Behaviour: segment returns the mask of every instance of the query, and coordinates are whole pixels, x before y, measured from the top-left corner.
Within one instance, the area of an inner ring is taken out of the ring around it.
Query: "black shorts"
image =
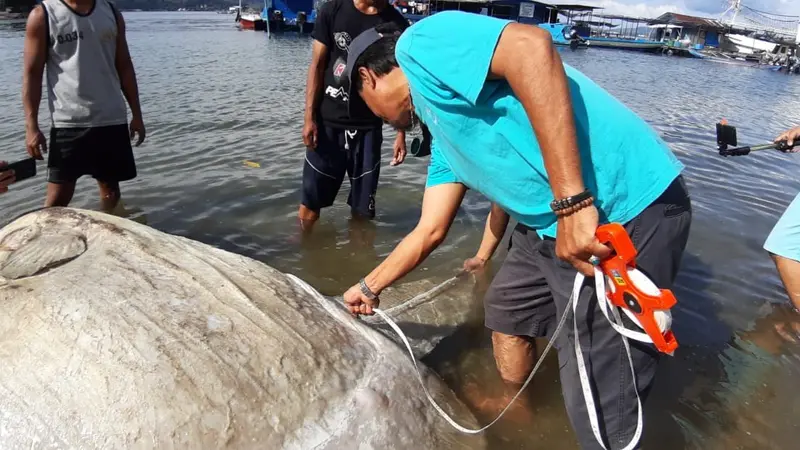
[[[127,124],[87,128],[51,128],[48,163],[48,182],[57,184],[72,183],[82,176],[89,175],[101,182],[116,183],[133,179],[137,176],[137,172]]]
[[[346,174],[350,177],[351,188],[348,199],[351,210],[361,216],[373,218],[375,214],[375,200],[380,172],[382,138],[382,129],[350,130],[321,126],[318,133],[317,147],[312,150],[307,150],[303,170],[303,183],[302,204],[312,210],[318,211],[333,204]]]
[[[555,239],[541,239],[535,231],[518,224],[513,233],[511,250],[488,290],[484,300],[486,326],[494,331],[509,335],[551,338],[557,324],[569,301],[576,272],[571,265],[557,258],[555,254]],[[606,448],[619,448],[630,441],[637,425],[637,406],[631,373],[621,336],[611,326],[600,310],[594,292],[594,283],[590,280],[584,284],[578,302],[577,314],[580,334],[580,342],[587,368],[594,384],[601,432],[607,441]],[[661,289],[672,288],[688,238],[691,220],[691,203],[683,179],[679,176],[661,196],[625,227],[637,249],[636,265]],[[571,316],[553,344],[558,351],[562,391],[568,415],[583,449],[601,449],[595,440],[585,405],[578,372]],[[629,340],[636,373],[636,385],[643,401],[654,379],[659,354],[652,345]]]

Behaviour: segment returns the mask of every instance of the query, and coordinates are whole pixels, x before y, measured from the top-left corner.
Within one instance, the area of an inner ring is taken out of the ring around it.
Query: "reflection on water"
[[[794,389],[800,368],[798,343],[789,343],[797,317],[783,308],[787,301],[774,268],[761,246],[776,219],[800,188],[800,156],[773,152],[738,158],[721,158],[715,154],[714,123],[724,117],[738,127],[741,143],[763,143],[800,121],[800,78],[763,70],[642,54],[591,49],[561,53],[565,61],[587,74],[641,115],[661,133],[684,163],[695,210],[691,239],[675,291],[679,301],[674,327],[681,346],[674,357],[664,359],[647,408],[645,448],[761,449],[794,447],[798,429],[792,413],[800,407],[800,396]],[[339,294],[377,264],[417,222],[427,161],[411,158],[400,167],[388,168],[392,135],[387,135],[386,167],[377,196],[377,219],[370,224],[350,223],[344,188],[336,205],[325,211],[310,240],[301,240],[295,219],[304,149],[300,138],[306,65],[310,55],[310,40],[294,35],[276,36],[236,30],[231,16],[193,13],[127,13],[129,39],[139,78],[149,141],[135,151],[140,177],[123,185],[124,208],[120,214],[159,229],[192,238],[261,260],[279,269],[299,275],[328,295]],[[535,420],[521,424],[505,420],[488,432],[496,448],[576,448],[561,399],[556,360],[552,357],[535,380],[530,394],[536,403]],[[500,388],[486,331],[479,319],[462,329],[426,359],[464,399],[497,394]],[[0,151],[0,159],[15,161],[24,155],[24,126],[20,95],[23,27],[20,23],[0,25]],[[489,205],[479,194],[469,193],[445,244],[410,279],[444,280],[475,251]],[[17,184],[11,193],[0,198],[0,223],[41,205],[44,197],[44,163],[39,163],[40,177]],[[98,209],[98,201],[93,180],[81,180],[72,206]],[[40,122],[47,133],[46,107],[44,102]],[[477,286],[475,297],[467,301],[480,302],[483,286]],[[244,164],[246,160],[260,163],[258,169]],[[774,329],[783,324],[783,337]]]

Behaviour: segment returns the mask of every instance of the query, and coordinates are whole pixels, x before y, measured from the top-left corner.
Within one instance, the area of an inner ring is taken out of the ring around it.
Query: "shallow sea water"
[[[800,188],[800,156],[769,152],[742,158],[720,158],[715,151],[714,124],[723,117],[738,127],[741,143],[761,143],[800,123],[800,79],[764,70],[629,52],[592,49],[562,52],[563,60],[588,75],[646,119],[669,143],[687,168],[685,174],[693,199],[694,219],[689,246],[675,291],[679,301],[673,326],[681,345],[675,356],[664,360],[646,413],[647,425],[643,448],[761,449],[794,448],[799,430],[792,413],[800,407],[800,396],[793,388],[800,373],[799,346],[780,339],[774,325],[799,320],[786,309],[787,300],[770,259],[761,247],[773,224]],[[148,134],[147,143],[136,150],[139,178],[123,185],[124,209],[122,214],[163,231],[185,236],[248,256],[302,277],[327,295],[338,295],[378,264],[417,222],[427,161],[410,158],[401,167],[388,167],[391,130],[387,130],[382,182],[377,199],[378,217],[370,224],[349,223],[345,183],[336,206],[326,210],[311,240],[300,241],[296,221],[304,147],[300,138],[306,68],[310,55],[310,39],[293,35],[267,37],[266,33],[237,30],[232,16],[197,13],[127,13],[128,37],[137,71]],[[481,395],[491,395],[499,390],[488,334],[482,325],[480,302],[485,283],[477,285],[470,305],[476,312],[474,319],[426,360],[468,402],[479,385]],[[556,359],[550,358],[531,390],[536,402],[535,420],[521,425],[505,420],[488,432],[494,448],[576,448],[561,398]],[[24,157],[24,124],[20,97],[23,25],[3,22],[0,35],[0,159],[14,161]],[[481,196],[470,192],[445,243],[409,279],[445,280],[477,249],[489,203]],[[20,183],[0,200],[0,224],[42,205],[44,194],[44,176]],[[72,206],[94,209],[100,207],[92,180],[81,180]],[[40,123],[47,134],[46,104],[43,100]],[[258,162],[261,168],[251,168],[244,161]]]

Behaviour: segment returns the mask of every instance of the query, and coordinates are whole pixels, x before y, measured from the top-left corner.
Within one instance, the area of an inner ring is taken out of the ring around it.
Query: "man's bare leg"
[[[777,270],[779,274],[788,295],[794,307],[800,310],[800,262],[772,254],[772,257],[775,262]]]
[[[310,233],[314,225],[320,216],[320,212],[313,210],[302,204],[299,206],[298,217],[300,224],[301,228],[304,234]]]
[[[467,393],[474,408],[483,413],[491,420],[504,409],[518,392],[527,379],[535,364],[537,353],[535,340],[529,337],[505,335],[494,331],[492,335],[493,350],[496,366],[503,381],[503,389],[501,395],[489,397],[476,386],[474,392]],[[528,384],[528,391],[520,395],[505,416],[515,422],[529,422],[533,419],[532,414],[532,403],[529,390],[532,384]]]
[[[59,184],[53,183],[47,183],[47,192],[46,196],[45,207],[67,207],[73,198],[75,187],[75,182]]]
[[[121,197],[120,187],[118,182],[105,182],[97,180],[100,193],[101,208],[103,212],[109,213],[115,209],[118,204]]]
[[[521,336],[514,336],[493,332],[492,336],[493,350],[497,368],[506,388],[505,397],[509,400],[517,393],[529,376],[535,364],[537,353],[535,340],[529,337]],[[529,396],[522,395],[516,400],[523,406],[527,408],[531,407]]]

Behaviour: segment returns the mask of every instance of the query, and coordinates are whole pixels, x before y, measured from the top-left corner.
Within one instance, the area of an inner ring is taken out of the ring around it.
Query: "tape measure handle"
[[[611,258],[620,259],[624,265],[635,267],[635,259],[637,252],[632,241],[624,227],[618,223],[611,223],[599,226],[596,232],[596,236],[599,242],[612,248],[615,254]]]

